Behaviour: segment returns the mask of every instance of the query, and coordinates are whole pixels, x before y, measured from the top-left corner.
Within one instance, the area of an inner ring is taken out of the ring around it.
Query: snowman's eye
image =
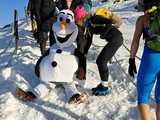
[[[66,23],[70,23],[71,21],[71,20],[67,18],[66,21]]]
[[[63,17],[59,17],[59,20],[60,22],[63,21]]]

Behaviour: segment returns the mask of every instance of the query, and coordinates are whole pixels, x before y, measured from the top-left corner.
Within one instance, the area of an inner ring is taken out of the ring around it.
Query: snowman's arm
[[[44,54],[44,55],[39,58],[35,66],[35,74],[38,76],[36,77],[40,77],[40,64],[43,58],[49,55],[49,50],[50,52],[49,48]]]

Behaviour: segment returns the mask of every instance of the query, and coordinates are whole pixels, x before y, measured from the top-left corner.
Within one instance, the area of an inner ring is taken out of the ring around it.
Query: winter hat
[[[83,20],[87,13],[85,10],[84,6],[82,5],[81,5],[77,6],[78,7],[74,10],[75,20],[77,22],[79,22]]]

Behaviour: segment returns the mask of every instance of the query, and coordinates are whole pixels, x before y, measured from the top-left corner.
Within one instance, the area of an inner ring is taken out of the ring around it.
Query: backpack
[[[147,47],[155,51],[156,51],[160,52],[160,8],[159,8],[155,6],[154,6],[148,11],[150,14],[150,22],[149,26],[150,30],[150,34],[151,34],[149,39],[147,39],[146,44]]]

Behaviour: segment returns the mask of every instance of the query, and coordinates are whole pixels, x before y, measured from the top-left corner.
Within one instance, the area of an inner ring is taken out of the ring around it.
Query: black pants
[[[42,55],[45,53],[46,49],[46,43],[49,37],[49,32],[45,32],[41,31],[39,33],[39,38],[40,50]]]
[[[103,33],[102,31],[99,33],[101,38],[106,39],[107,43],[108,42],[102,50],[98,56],[97,60],[96,61],[98,68],[101,80],[104,81],[108,81],[108,79],[109,73],[107,64],[108,62],[114,55],[118,49],[122,44],[123,43],[123,39],[122,35],[120,31],[114,27],[109,31],[108,30],[106,34],[104,29]],[[91,37],[93,36],[94,32],[94,29],[91,33]],[[96,29],[96,33],[97,35],[97,31]],[[91,39],[93,38],[91,38],[89,38]]]
[[[46,32],[42,31],[40,31],[39,34],[39,41],[41,54],[42,54],[43,56],[46,51],[46,44],[49,39],[50,45],[50,46],[54,44],[55,42],[53,35],[53,33],[52,29],[48,32],[44,31]]]

